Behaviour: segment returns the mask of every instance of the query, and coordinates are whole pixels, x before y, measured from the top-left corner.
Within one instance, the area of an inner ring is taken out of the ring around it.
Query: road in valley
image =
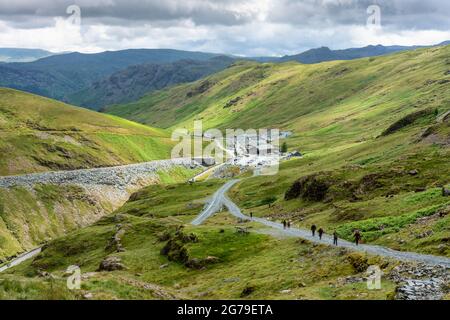
[[[0,267],[0,273],[3,272],[28,260],[39,254],[41,252],[41,248],[37,248],[35,249],[25,253],[10,261],[4,265]]]

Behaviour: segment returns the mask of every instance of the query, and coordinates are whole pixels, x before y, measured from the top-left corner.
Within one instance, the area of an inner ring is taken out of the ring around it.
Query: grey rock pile
[[[395,299],[402,300],[441,300],[448,292],[449,288],[450,274],[448,267],[436,265],[432,266],[423,264],[414,265],[408,264],[401,264],[393,269],[389,274],[389,278],[398,284],[396,291]]]
[[[129,186],[137,183],[142,179],[156,177],[158,171],[162,171],[169,170],[175,166],[182,166],[188,168],[194,168],[200,165],[196,162],[186,158],[179,159],[155,161],[137,164],[114,167],[91,169],[69,171],[49,172],[16,176],[0,177],[0,188],[10,188],[16,186],[31,188],[37,184],[51,184],[58,185],[65,184],[85,186],[99,185],[106,186],[113,186],[114,188],[125,189]]]

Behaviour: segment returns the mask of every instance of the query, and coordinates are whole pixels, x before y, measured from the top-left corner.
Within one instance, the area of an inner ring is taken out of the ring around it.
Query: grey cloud
[[[169,47],[181,49],[252,55],[291,54],[311,48],[324,45],[334,48],[341,48],[366,44],[375,44],[373,38],[365,42],[364,35],[350,35],[350,31],[364,27],[368,16],[366,10],[369,5],[377,4],[381,7],[383,31],[395,34],[395,41],[401,37],[402,31],[408,31],[437,30],[444,34],[450,30],[450,1],[446,0],[0,0],[0,26],[6,24],[11,37],[4,37],[5,41],[0,46],[13,46],[17,43],[24,43],[15,39],[14,34],[20,29],[28,29],[31,38],[39,38],[42,34],[32,29],[55,26],[55,17],[66,17],[66,7],[73,4],[79,5],[82,11],[82,28],[83,42],[80,50],[89,46],[101,49],[120,49],[132,47]],[[64,47],[57,42],[65,41],[46,34],[47,48]],[[416,35],[408,34],[409,40],[415,40]],[[419,40],[427,40],[428,34]]]
[[[13,21],[22,20],[21,17],[28,16],[31,21],[38,18],[46,17],[48,18],[66,15],[66,8],[70,5],[75,4],[81,7],[83,18],[87,19],[90,23],[100,23],[107,21],[145,22],[172,21],[187,19],[191,20],[198,25],[238,25],[251,21],[251,16],[239,14],[241,13],[233,9],[233,6],[240,1],[233,0],[229,1],[187,0],[182,1],[172,0],[93,0],[89,1],[85,0],[59,0],[53,1],[45,0],[41,1],[31,0],[18,0],[12,3],[9,1],[0,0],[0,17],[4,20]],[[53,21],[49,19],[49,24]]]
[[[267,20],[278,23],[285,23],[301,25],[310,25],[311,27],[341,25],[361,25],[366,23],[368,15],[367,8],[372,5],[378,5],[381,10],[382,24],[389,27],[394,27],[398,29],[406,28],[450,30],[450,20],[448,17],[450,13],[450,1],[444,0],[335,0],[280,0],[272,3],[271,14]]]
[[[52,19],[44,20],[48,18],[66,15],[65,10],[70,4],[76,4],[81,7],[83,16],[87,23],[103,24],[115,24],[160,23],[166,21],[190,20],[197,25],[223,25],[227,26],[240,25],[253,22],[257,18],[252,12],[239,6],[244,3],[257,5],[259,1],[240,0],[91,0],[0,0],[0,18],[17,26],[30,27],[35,23],[41,27],[47,20],[48,25],[54,23]],[[437,29],[446,30],[450,29],[450,1],[443,0],[273,0],[268,0],[269,8],[266,22],[281,23],[314,27],[339,25],[364,24],[367,18],[366,8],[373,4],[378,4],[382,9],[382,23],[388,26],[394,26],[399,29],[404,28]]]

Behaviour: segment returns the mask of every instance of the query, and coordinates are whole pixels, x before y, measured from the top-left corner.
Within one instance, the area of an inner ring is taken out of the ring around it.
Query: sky
[[[450,1],[446,0],[13,0],[0,0],[0,47],[38,48],[57,52],[78,51],[87,53],[134,48],[166,48],[231,54],[243,56],[278,56],[297,53],[323,46],[338,49],[380,44],[385,45],[428,45],[450,40]]]

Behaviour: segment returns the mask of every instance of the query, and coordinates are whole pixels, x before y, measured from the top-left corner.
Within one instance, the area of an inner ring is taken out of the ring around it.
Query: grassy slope
[[[53,170],[63,170],[118,165],[169,158],[172,144],[166,132],[112,116],[77,108],[45,98],[9,89],[0,89],[0,175],[11,175]],[[73,229],[90,224],[113,210],[113,204],[107,202],[107,190],[104,199],[95,198],[78,187],[59,187],[48,185],[36,186],[34,190],[22,188],[0,189],[0,260],[35,247],[44,241],[60,236]],[[177,181],[191,177],[194,173],[177,171],[171,179]],[[161,180],[167,180],[169,174],[161,172]]]
[[[62,186],[52,185],[37,185],[32,189],[22,188],[0,189],[0,262],[19,253],[33,249],[45,242],[63,236],[69,232],[91,224],[95,222],[105,215],[110,213],[122,203],[112,203],[106,187],[98,195],[94,195],[77,186],[66,185]],[[173,168],[167,171],[158,172],[158,177],[155,183],[173,183],[185,181],[198,173],[198,169]]]
[[[346,138],[360,137],[362,133],[378,134],[380,125],[416,108],[431,107],[444,107],[443,102],[448,100],[448,84],[431,83],[427,85],[427,80],[442,80],[448,78],[445,73],[448,69],[450,46],[432,49],[419,50],[382,57],[362,59],[354,61],[338,61],[312,65],[303,65],[295,63],[273,64],[239,63],[223,72],[192,84],[183,85],[148,95],[138,102],[121,106],[112,106],[108,112],[140,122],[167,128],[178,126],[192,126],[193,119],[203,119],[205,127],[234,128],[257,128],[266,126],[288,128],[300,133],[315,134],[319,129],[336,135],[346,133]],[[234,106],[224,108],[231,100],[241,98]],[[201,87],[210,89],[202,93]],[[205,87],[204,82],[213,84]]]
[[[195,85],[183,86],[149,96],[151,107],[144,101],[134,105],[134,109],[112,108],[116,114],[131,116],[135,120],[171,127],[179,124],[190,127],[193,110],[206,121],[207,126],[260,126],[282,124],[282,128],[294,130],[294,136],[287,141],[290,147],[305,152],[304,159],[284,162],[277,177],[246,177],[232,192],[232,197],[247,213],[279,219],[288,218],[305,228],[316,222],[328,232],[336,228],[343,237],[350,237],[349,231],[355,223],[363,230],[364,240],[393,247],[449,256],[448,248],[439,246],[447,241],[450,233],[448,219],[431,215],[450,201],[440,195],[439,186],[447,183],[450,172],[448,140],[450,136],[449,123],[436,124],[434,114],[422,118],[410,126],[385,137],[377,137],[397,120],[410,113],[427,108],[438,109],[438,115],[449,109],[449,85],[444,82],[450,63],[447,47],[400,54],[388,57],[305,66],[295,64],[271,65],[241,64],[209,79],[216,84],[208,92],[187,100],[187,93],[197,91]],[[82,293],[74,294],[63,289],[65,279],[47,280],[34,277],[39,267],[61,277],[68,264],[79,264],[84,272],[95,271],[104,256],[120,255],[128,270],[109,273],[96,273],[83,282],[83,290],[92,292],[96,298],[155,298],[152,290],[144,289],[148,283],[157,284],[164,290],[179,297],[196,298],[240,298],[243,289],[250,286],[256,290],[246,298],[272,298],[355,299],[386,298],[393,290],[393,284],[385,281],[382,291],[367,291],[363,283],[344,285],[339,279],[356,273],[349,261],[353,260],[348,253],[287,239],[279,239],[256,233],[243,238],[234,233],[235,219],[222,214],[200,227],[186,227],[186,232],[195,232],[201,241],[187,246],[192,257],[218,256],[221,262],[201,271],[194,271],[171,261],[167,268],[159,268],[168,260],[158,253],[165,243],[158,241],[158,233],[190,221],[201,209],[203,200],[220,186],[221,182],[211,181],[193,185],[157,186],[147,188],[137,194],[122,208],[117,211],[119,218],[110,217],[97,224],[51,243],[41,256],[3,276],[6,285],[0,295],[15,298],[39,298],[49,292],[49,286],[61,288],[56,298],[80,298]],[[327,201],[283,200],[286,190],[300,177],[323,171],[332,184]],[[123,240],[126,252],[112,254],[105,249],[118,221],[129,226]],[[260,203],[268,195],[276,195],[277,201],[271,209]],[[237,96],[244,97],[237,105],[226,110],[222,107]],[[428,139],[419,139],[424,130],[432,127],[434,132]],[[378,173],[375,182],[362,183],[363,178]],[[421,239],[416,235],[431,229],[434,233]],[[369,264],[384,264],[371,257]],[[412,176],[407,172],[415,168],[419,174]]]
[[[382,265],[382,261],[376,258],[351,254],[342,250],[302,243],[294,239],[273,237],[253,231],[249,236],[238,235],[233,227],[237,222],[225,212],[210,219],[206,225],[198,227],[186,226],[184,233],[195,232],[200,242],[187,244],[190,257],[201,258],[214,256],[220,259],[219,263],[207,266],[205,270],[193,270],[175,262],[170,262],[159,252],[166,242],[159,240],[160,235],[192,220],[207,197],[224,182],[218,180],[192,185],[182,184],[151,186],[135,194],[129,202],[112,216],[103,219],[94,225],[52,242],[39,257],[18,267],[2,276],[3,281],[0,291],[1,298],[32,298],[80,299],[88,291],[97,299],[151,299],[160,298],[148,287],[156,284],[161,291],[179,298],[214,299],[268,299],[385,299],[395,289],[391,282],[383,280],[383,289],[379,291],[368,291],[364,283],[346,284],[338,279],[358,273],[350,262],[368,260],[369,264],[375,263]],[[65,287],[64,270],[71,264],[79,265],[84,273],[94,272],[82,281],[82,292],[69,292]],[[95,272],[101,261],[105,256],[120,256],[127,270],[111,272]],[[116,253],[106,249],[118,223],[126,229],[122,242],[125,252]],[[54,279],[37,277],[38,269],[53,273]],[[240,296],[246,287],[253,287],[254,291],[247,296]],[[396,264],[383,264],[388,270]],[[252,225],[255,231],[261,226]],[[168,207],[167,198],[172,199]]]
[[[169,157],[172,144],[167,134],[162,130],[151,128],[112,116],[100,114],[71,106],[45,98],[9,89],[0,89],[0,154],[0,175],[10,175],[52,170],[86,168],[124,164],[155,160]]]
[[[287,141],[291,149],[296,149],[305,154],[304,159],[291,161],[282,165],[279,175],[272,177],[248,178],[235,188],[233,198],[247,211],[258,215],[292,219],[294,223],[308,228],[313,222],[324,227],[329,232],[337,228],[342,237],[351,238],[351,228],[361,228],[365,234],[365,241],[388,245],[394,248],[412,250],[449,256],[450,252],[445,244],[450,235],[448,221],[431,217],[421,222],[417,220],[423,215],[431,215],[449,204],[449,200],[440,195],[440,186],[448,184],[450,175],[449,151],[450,123],[437,124],[435,119],[450,109],[450,74],[450,46],[419,50],[381,57],[342,62],[338,61],[314,65],[284,64],[280,65],[243,63],[208,79],[216,85],[202,94],[187,99],[187,93],[195,91],[202,83],[178,87],[148,96],[135,104],[113,107],[110,111],[146,123],[159,124],[165,127],[192,126],[192,119],[203,119],[205,127],[279,127],[295,132]],[[319,172],[330,172],[332,189],[326,202],[312,202],[299,199],[284,201],[284,194],[296,179]],[[390,135],[380,137],[381,133],[398,120],[417,111],[426,109],[432,110],[431,114],[420,118],[414,123]],[[270,209],[260,203],[268,195],[275,195],[278,199],[274,207]],[[357,190],[371,174],[379,175],[362,190]],[[224,109],[225,104],[237,97],[242,97],[236,105]],[[434,132],[428,139],[419,138],[428,127]],[[432,229],[433,234],[423,238],[419,234]],[[419,174],[413,177],[407,173],[412,170],[418,170]],[[392,220],[385,220],[394,216],[399,218]],[[425,189],[424,193],[416,192]]]

